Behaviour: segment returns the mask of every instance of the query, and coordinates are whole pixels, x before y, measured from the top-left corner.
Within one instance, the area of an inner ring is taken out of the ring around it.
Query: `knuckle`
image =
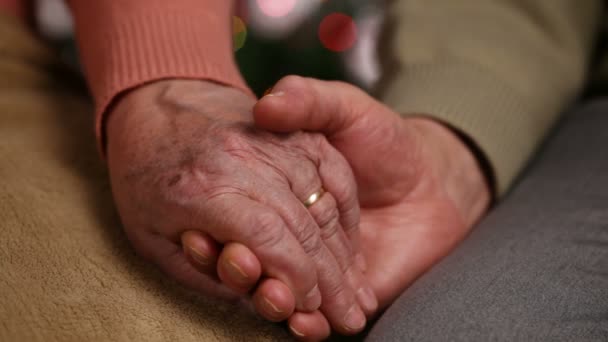
[[[318,172],[317,170],[321,162],[321,155],[319,152],[319,147],[325,137],[317,133],[303,132],[297,132],[291,135],[290,139],[286,141],[286,144],[295,158],[305,161],[304,165],[313,170],[316,176]]]
[[[252,223],[253,225],[250,231],[250,236],[252,243],[260,247],[270,247],[278,245],[284,238],[285,231],[282,229],[283,225],[282,221],[277,215],[270,213],[262,213],[257,215],[256,215]]]
[[[309,255],[315,255],[319,254],[323,246],[321,239],[318,232],[314,228],[310,227],[301,230],[296,236],[301,245],[305,252]]]
[[[342,277],[338,276],[333,279],[340,279],[337,281],[333,281],[326,285],[323,290],[324,298],[325,298],[334,302],[346,302],[346,299],[350,297],[349,292]]]
[[[319,219],[319,224],[321,235],[323,239],[328,239],[336,235],[338,231],[339,227],[339,215],[338,210],[334,207],[323,214]]]
[[[227,152],[240,154],[241,153],[250,150],[250,144],[246,136],[240,131],[236,129],[228,129],[223,132],[219,137],[224,150]]]
[[[305,108],[320,108],[318,98],[319,98],[315,87],[310,78],[303,77],[295,75],[291,75],[284,78],[281,85],[288,89],[297,89],[299,101],[303,104]]]
[[[332,188],[332,194],[336,199],[337,201],[346,204],[351,205],[351,206],[356,204],[356,184],[354,185],[349,182],[335,182],[338,184],[334,184]],[[342,179],[349,179],[346,177]]]
[[[311,207],[313,210],[313,216],[315,220],[321,229],[330,228],[329,226],[335,226],[341,216],[338,210],[336,201],[331,194],[325,193],[320,201],[316,203],[317,207]]]

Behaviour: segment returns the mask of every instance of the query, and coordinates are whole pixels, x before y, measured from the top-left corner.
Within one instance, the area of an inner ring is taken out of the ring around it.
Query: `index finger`
[[[282,218],[270,208],[239,194],[227,194],[212,198],[203,205],[202,215],[198,218],[205,221],[198,225],[202,227],[212,225],[206,231],[219,243],[238,242],[251,249],[262,265],[262,271],[270,277],[278,279],[285,283],[292,291],[296,299],[296,307],[301,311],[312,311],[318,309],[321,304],[321,296],[317,282],[317,276],[315,264],[303,249],[301,245],[291,233]]]

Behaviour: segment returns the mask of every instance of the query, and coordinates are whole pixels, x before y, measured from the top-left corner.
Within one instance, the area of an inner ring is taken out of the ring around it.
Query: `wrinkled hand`
[[[357,182],[361,211],[362,248],[367,262],[366,276],[372,286],[382,308],[386,307],[418,277],[449,252],[464,238],[489,205],[490,193],[483,174],[475,158],[468,148],[451,130],[432,120],[423,118],[403,118],[355,87],[340,82],[326,82],[292,76],[282,80],[273,88],[272,95],[262,98],[254,109],[256,127],[276,132],[294,132],[302,130],[323,133],[346,158],[352,167]],[[310,339],[324,338],[329,332],[323,330],[323,317],[297,313],[292,316],[290,323],[298,327],[301,321],[307,321],[307,327],[322,327],[305,331]]]
[[[156,82],[129,92],[116,104],[107,121],[107,155],[114,198],[128,237],[138,252],[180,282],[203,293],[234,299],[258,285],[253,297],[256,308],[263,316],[276,321],[285,319],[296,310],[306,313],[320,309],[334,327],[347,334],[363,329],[365,315],[376,310],[377,302],[355,261],[358,243],[359,208],[353,175],[346,161],[320,134],[300,133],[276,135],[253,128],[251,109],[255,101],[235,89],[201,81],[170,80]],[[308,211],[301,202],[322,187],[328,192]],[[345,323],[346,313],[352,313],[357,326],[349,328]],[[360,289],[367,287],[372,295],[361,300]]]

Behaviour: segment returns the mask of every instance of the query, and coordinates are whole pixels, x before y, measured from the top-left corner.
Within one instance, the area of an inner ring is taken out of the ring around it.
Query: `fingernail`
[[[230,261],[227,261],[227,269],[233,279],[239,282],[247,282],[249,278],[249,276],[245,273],[241,267],[232,261],[228,260]]]
[[[277,91],[279,92],[268,92],[268,93],[263,96],[265,97],[279,97],[284,95],[286,93],[282,91]]]
[[[268,299],[269,298],[263,297],[263,299],[268,309],[270,309],[273,313],[278,314],[280,314],[284,312],[281,310]]]
[[[344,318],[344,324],[346,329],[350,331],[358,331],[364,327],[366,321],[365,317],[363,313],[357,305],[353,305],[347,313]]]
[[[357,298],[359,302],[362,306],[366,312],[372,313],[377,309],[378,303],[375,295],[370,287],[366,286],[359,289],[357,293]]]
[[[356,262],[359,268],[364,272],[367,270],[367,263],[364,257],[361,253],[358,253],[356,257]]]
[[[211,264],[210,258],[202,253],[191,247],[188,247],[188,250],[191,257],[198,263],[204,266],[207,266]]]
[[[293,326],[289,325],[289,328],[294,335],[301,337],[305,337],[305,335],[294,328]]]
[[[320,307],[321,303],[321,294],[317,284],[306,296],[305,300],[303,304],[306,310],[312,311],[316,310]]]

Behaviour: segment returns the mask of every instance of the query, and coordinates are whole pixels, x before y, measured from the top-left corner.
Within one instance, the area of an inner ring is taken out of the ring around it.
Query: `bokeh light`
[[[324,18],[321,23],[318,32],[320,40],[324,47],[332,51],[339,52],[345,51],[353,47],[357,40],[357,28],[354,20],[348,15],[341,13],[332,13]]]
[[[257,3],[261,11],[266,15],[270,17],[276,18],[283,17],[289,14],[294,8],[297,0],[257,0]]]
[[[247,26],[241,18],[237,16],[233,16],[233,45],[234,51],[238,51],[240,49],[244,46],[247,38]]]

